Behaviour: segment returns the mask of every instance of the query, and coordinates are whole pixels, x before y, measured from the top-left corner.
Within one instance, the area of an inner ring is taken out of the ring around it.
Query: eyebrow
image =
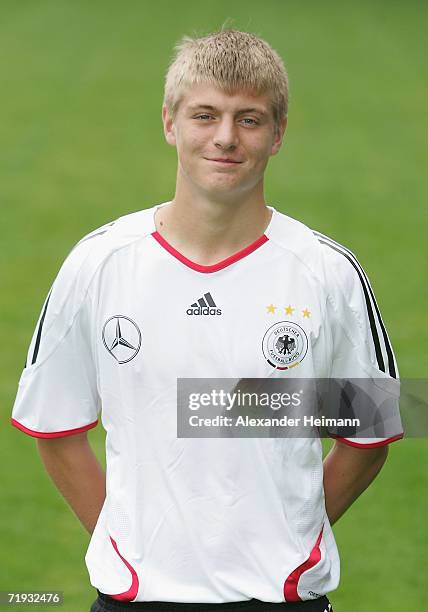
[[[267,112],[263,109],[255,107],[251,107],[247,108],[241,109],[236,112],[236,114],[250,113],[249,112],[257,113],[263,116],[267,115]],[[195,111],[199,109],[205,109],[210,110],[215,112],[219,110],[212,105],[202,104],[196,104],[189,106],[189,111]]]

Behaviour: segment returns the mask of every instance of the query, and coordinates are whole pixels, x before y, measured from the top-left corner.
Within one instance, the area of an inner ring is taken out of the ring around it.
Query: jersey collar
[[[151,234],[156,241],[170,254],[188,267],[200,273],[212,273],[223,269],[244,258],[259,248],[269,240],[268,236],[276,213],[274,208],[267,206],[272,212],[272,216],[268,226],[263,235],[244,248],[219,262],[211,265],[201,265],[191,260],[186,257],[176,249],[155,230]],[[154,216],[158,207],[156,207],[152,218],[154,223]]]

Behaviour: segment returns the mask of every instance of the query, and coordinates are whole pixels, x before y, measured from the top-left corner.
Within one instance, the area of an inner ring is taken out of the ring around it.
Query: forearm
[[[371,449],[357,449],[337,441],[324,460],[324,486],[326,510],[331,524],[335,523],[370,484],[379,472],[385,462],[388,451],[388,446]]]
[[[44,464],[52,480],[88,532],[92,534],[105,499],[105,473],[92,450],[85,433],[64,438],[52,439],[38,439],[38,448]]]

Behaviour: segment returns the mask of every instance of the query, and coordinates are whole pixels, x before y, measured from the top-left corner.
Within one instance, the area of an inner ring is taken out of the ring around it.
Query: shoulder
[[[92,231],[80,239],[72,249],[64,261],[60,271],[61,276],[65,279],[79,279],[84,284],[88,284],[97,270],[113,253],[151,234],[155,230],[153,218],[155,207],[147,209],[126,215],[108,223]]]
[[[90,258],[95,265],[101,261],[107,258],[114,252],[134,242],[139,240],[152,233],[155,230],[153,216],[154,218],[155,207],[152,207],[120,217],[92,231],[79,240],[67,258],[71,263],[78,264],[86,261]]]
[[[365,271],[354,252],[347,247],[326,235],[278,211],[274,211],[275,218],[271,224],[268,237],[281,248],[293,254],[308,269],[330,299],[335,303],[344,300],[349,304],[360,299],[361,295],[368,297],[371,292],[370,284]]]
[[[339,294],[345,297],[347,302],[351,304],[354,297],[360,299],[363,293],[367,299],[372,292],[370,284],[366,273],[355,253],[347,247],[324,234],[314,230],[314,234],[320,246],[320,256],[323,263],[325,280],[329,288],[330,294]]]
[[[68,313],[71,319],[81,306],[86,297],[92,281],[97,273],[108,259],[117,251],[151,234],[154,230],[154,223],[153,219],[155,207],[147,209],[123,216],[92,231],[79,240],[65,259],[60,269],[49,293],[50,304],[54,303],[56,312]]]
[[[303,223],[281,212],[274,210],[272,220],[267,232],[269,239],[284,249],[293,252],[298,256],[307,259],[318,249],[318,242],[313,230]]]
[[[354,282],[359,273],[364,273],[354,253],[346,247],[329,237],[297,220],[275,210],[275,215],[268,234],[269,239],[285,251],[292,252],[295,257],[308,268],[317,279],[329,289],[343,283],[344,290],[347,284]]]
[[[37,367],[53,352],[76,322],[84,320],[86,298],[90,295],[91,284],[98,272],[113,253],[151,234],[154,230],[154,215],[155,207],[121,217],[98,228],[83,237],[74,247],[65,259],[51,287],[44,303],[30,347],[27,362]]]

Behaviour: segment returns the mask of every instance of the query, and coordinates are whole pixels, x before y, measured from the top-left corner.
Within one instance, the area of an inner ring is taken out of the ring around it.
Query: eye
[[[243,122],[247,122],[246,125],[258,125],[258,121],[254,119],[247,117],[242,119]],[[248,123],[249,122],[251,123]]]
[[[193,118],[197,119],[206,120],[208,117],[208,119],[212,116],[207,114],[206,114],[203,114],[199,115]]]

